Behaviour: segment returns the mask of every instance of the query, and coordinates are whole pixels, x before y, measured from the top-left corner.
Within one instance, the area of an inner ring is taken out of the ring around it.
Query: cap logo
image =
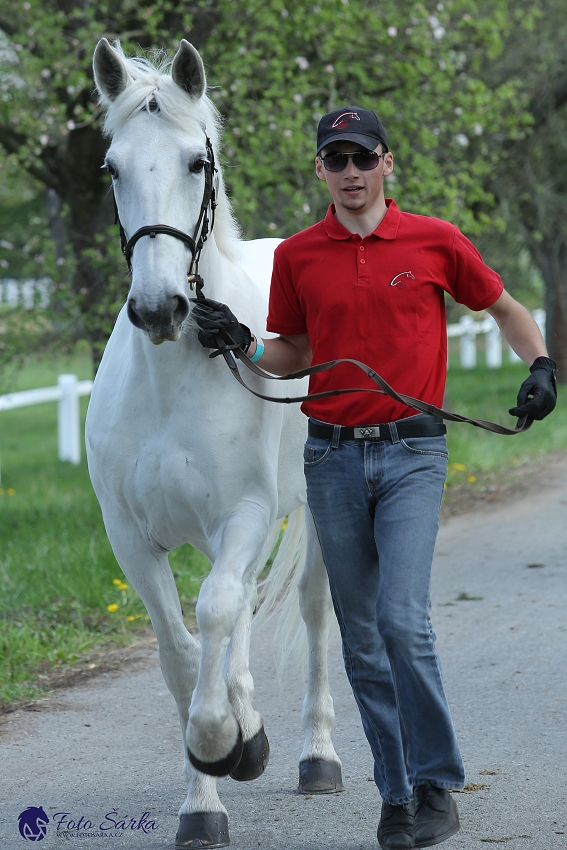
[[[331,129],[343,129],[347,127],[349,118],[360,121],[361,120],[359,116],[356,112],[346,112],[338,116],[332,125]]]

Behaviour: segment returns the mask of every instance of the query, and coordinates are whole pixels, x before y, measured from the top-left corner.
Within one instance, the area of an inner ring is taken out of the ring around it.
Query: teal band
[[[250,362],[257,362],[261,358],[264,353],[265,348],[262,339],[256,336],[256,349],[254,355],[250,358]]]

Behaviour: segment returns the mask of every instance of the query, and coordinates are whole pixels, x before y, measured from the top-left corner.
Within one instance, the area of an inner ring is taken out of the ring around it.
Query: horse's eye
[[[114,166],[107,162],[105,166],[112,179],[117,179],[118,177],[118,172],[114,167]]]
[[[208,161],[205,159],[200,158],[195,161],[190,165],[189,169],[191,173],[198,173],[202,171]]]

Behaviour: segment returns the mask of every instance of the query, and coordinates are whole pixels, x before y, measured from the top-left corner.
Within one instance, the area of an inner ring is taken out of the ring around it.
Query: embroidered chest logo
[[[393,287],[397,287],[400,289],[404,289],[406,285],[406,281],[409,279],[415,280],[415,277],[411,271],[405,271],[398,274],[390,281],[389,286]]]
[[[359,116],[356,112],[346,112],[337,117],[332,125],[332,128],[343,129],[347,127],[349,122],[348,118],[359,121],[361,120]]]

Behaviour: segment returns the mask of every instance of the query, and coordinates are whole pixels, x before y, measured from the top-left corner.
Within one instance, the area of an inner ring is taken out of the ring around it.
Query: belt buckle
[[[381,440],[380,429],[380,425],[375,425],[373,426],[364,426],[354,427],[353,431],[355,439],[368,440]]]

